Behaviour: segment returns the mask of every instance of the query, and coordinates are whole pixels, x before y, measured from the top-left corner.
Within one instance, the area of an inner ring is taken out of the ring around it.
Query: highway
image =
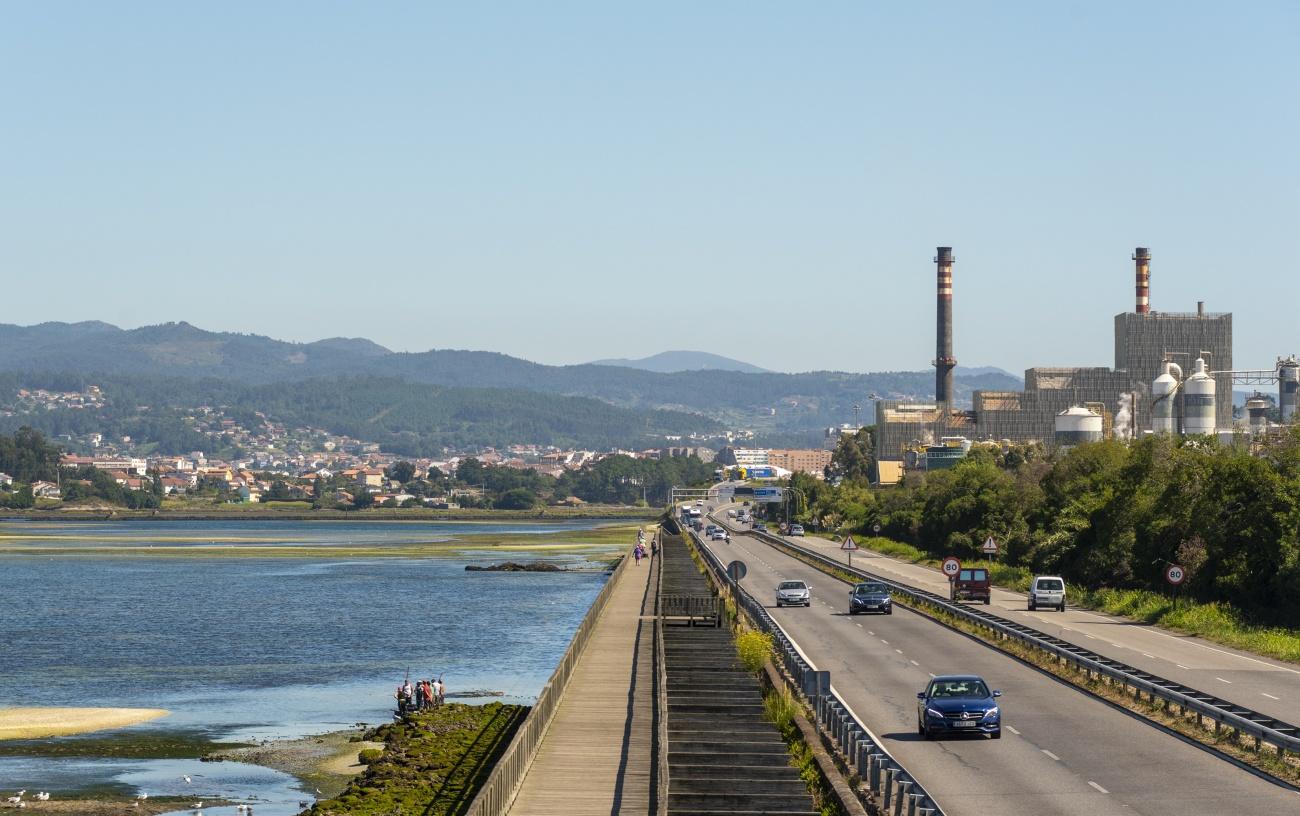
[[[1028,612],[1026,595],[995,588],[987,611],[1106,656],[1292,724],[1300,724],[1300,668],[1159,628],[1069,606],[1065,612],[1047,611]],[[852,555],[853,566],[899,583],[947,596],[948,579],[936,569],[907,563],[861,549]],[[817,537],[788,537],[787,541],[847,563],[849,559],[836,543]],[[717,515],[733,532],[748,528],[724,517],[726,509],[735,505],[722,505]]]
[[[848,586],[748,536],[737,535],[729,542],[706,542],[724,563],[738,558],[749,567],[742,586],[770,605],[778,581],[801,578],[813,588],[813,607],[769,610],[814,666],[831,672],[833,686],[858,717],[927,788],[950,814],[1161,814],[1189,816],[1245,812],[1295,812],[1300,809],[1300,794],[1247,772],[981,644],[900,607],[892,616],[847,616]],[[916,732],[916,696],[932,674],[979,673],[1003,693],[1003,739],[968,738],[922,741]]]

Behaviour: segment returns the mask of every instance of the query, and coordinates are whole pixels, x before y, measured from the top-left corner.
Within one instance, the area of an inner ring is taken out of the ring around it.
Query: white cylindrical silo
[[[1072,406],[1056,416],[1054,440],[1057,447],[1069,447],[1083,443],[1101,441],[1103,437],[1103,417],[1088,409],[1080,406]]]
[[[1261,435],[1267,431],[1268,423],[1268,413],[1272,406],[1270,400],[1256,391],[1245,403],[1245,409],[1248,416],[1249,428],[1253,435]]]
[[[1204,359],[1198,357],[1194,364],[1194,371],[1187,379],[1184,385],[1184,434],[1189,435],[1213,435],[1216,427],[1216,383],[1209,373]]]
[[[1163,371],[1152,383],[1152,431],[1157,434],[1172,434],[1176,432],[1175,401],[1182,373],[1181,368],[1173,363],[1166,361],[1163,366]]]
[[[1279,359],[1278,364],[1279,386],[1279,404],[1282,422],[1289,422],[1297,410],[1297,402],[1300,397],[1300,361],[1293,355],[1285,359]]]

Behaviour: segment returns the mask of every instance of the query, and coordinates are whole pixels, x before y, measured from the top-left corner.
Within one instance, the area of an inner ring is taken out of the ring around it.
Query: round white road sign
[[[961,567],[960,562],[955,556],[948,556],[942,563],[942,570],[944,574],[950,578],[955,577],[959,572]]]
[[[1186,579],[1186,572],[1182,566],[1175,564],[1169,564],[1166,569],[1165,574],[1166,579],[1171,585],[1178,586]]]

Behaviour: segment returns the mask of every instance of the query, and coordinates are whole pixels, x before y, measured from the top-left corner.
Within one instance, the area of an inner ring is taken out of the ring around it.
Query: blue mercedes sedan
[[[994,739],[1001,738],[1001,725],[1000,710],[995,699],[1001,696],[1001,691],[992,691],[981,677],[970,675],[935,676],[924,691],[918,693],[918,732],[924,738],[950,733],[970,733],[987,734]]]

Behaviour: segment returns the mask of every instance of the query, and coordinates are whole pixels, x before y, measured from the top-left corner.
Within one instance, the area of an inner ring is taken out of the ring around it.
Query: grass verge
[[[453,816],[464,813],[527,713],[527,707],[494,703],[478,706],[453,703],[375,729],[366,738],[384,742],[383,753],[336,798],[317,801],[309,812],[314,816],[384,816],[395,813]]]

